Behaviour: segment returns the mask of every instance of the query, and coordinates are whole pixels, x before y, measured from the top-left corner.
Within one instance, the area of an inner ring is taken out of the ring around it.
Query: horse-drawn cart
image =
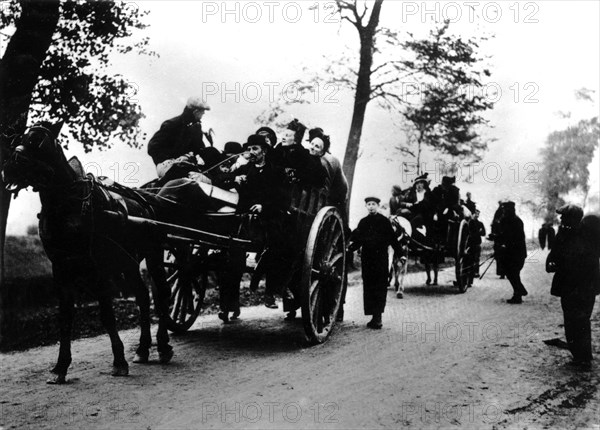
[[[475,261],[475,250],[471,240],[471,233],[470,229],[471,213],[463,206],[463,214],[459,218],[449,220],[446,225],[437,222],[430,224],[430,233],[421,226],[416,228],[406,217],[392,216],[392,224],[397,232],[402,251],[401,255],[395,255],[393,266],[390,270],[390,279],[395,275],[396,279],[394,285],[398,298],[402,298],[404,285],[410,256],[417,258],[421,257],[432,264],[436,273],[437,281],[437,264],[445,258],[449,257],[454,259],[455,277],[454,284],[460,293],[464,293],[472,284],[476,272]],[[441,227],[443,235],[438,234]]]
[[[160,240],[165,250],[164,266],[171,292],[167,327],[174,332],[185,332],[192,326],[201,311],[206,291],[213,278],[212,274],[228,271],[230,251],[260,253],[265,247],[263,227],[256,215],[218,212],[198,214],[192,227],[129,216],[126,221],[132,228],[147,229],[148,233]],[[279,270],[301,271],[288,278],[299,281],[285,286],[301,306],[303,323],[306,336],[311,343],[323,343],[332,331],[345,293],[346,279],[346,241],[342,219],[338,210],[331,206],[324,206],[325,196],[318,190],[293,189],[292,204],[286,215],[287,221],[295,230],[292,236],[296,241],[297,259],[291,267],[283,267]],[[110,217],[118,217],[123,215],[114,212],[104,211]]]
[[[223,212],[227,205],[216,207],[211,202],[218,199],[212,194],[195,193],[203,202],[185,196],[180,200],[172,200],[145,188],[134,190],[86,173],[77,157],[67,160],[57,138],[60,127],[38,125],[30,128],[22,135],[11,136],[9,156],[0,167],[5,188],[14,193],[31,186],[39,192],[42,205],[39,228],[43,246],[52,263],[54,279],[59,302],[61,335],[59,356],[49,383],[64,384],[71,361],[71,331],[75,298],[82,288],[91,289],[98,299],[102,322],[110,337],[113,356],[113,376],[126,376],[129,372],[124,346],[118,334],[111,297],[113,283],[123,281],[134,289],[140,312],[140,339],[134,362],[148,363],[152,342],[150,328],[150,302],[148,290],[139,274],[139,263],[145,259],[153,285],[154,302],[159,318],[156,340],[160,363],[168,363],[174,355],[166,330],[183,331],[190,329],[201,310],[210,270],[230,274],[227,257],[244,255],[245,251],[258,251],[266,242],[260,240],[261,220],[245,214],[237,214],[229,205],[229,212]],[[335,207],[324,206],[324,198],[318,190],[297,190],[292,195],[292,204],[283,217],[295,243],[290,243],[297,254],[291,267],[280,267],[293,273],[292,282],[285,286],[294,296],[294,306],[301,307],[306,337],[313,343],[323,343],[332,332],[345,290],[346,280],[345,239],[342,218]],[[177,190],[191,191],[183,186]]]

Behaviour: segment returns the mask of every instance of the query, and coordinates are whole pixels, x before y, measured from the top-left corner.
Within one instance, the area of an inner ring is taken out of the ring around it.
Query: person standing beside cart
[[[486,237],[486,232],[484,224],[479,220],[480,211],[476,209],[473,213],[473,217],[469,224],[470,233],[469,237],[471,241],[469,245],[473,247],[473,254],[474,276],[479,277],[480,275],[479,271],[481,251],[482,237]]]
[[[352,252],[362,247],[361,259],[363,284],[364,314],[373,316],[367,326],[372,329],[382,329],[382,315],[385,308],[388,283],[388,245],[397,248],[397,240],[393,229],[388,219],[378,212],[380,199],[376,197],[367,197],[364,201],[369,215],[361,219],[357,227],[352,233],[348,250]]]
[[[575,205],[566,205],[556,210],[561,216],[561,221],[555,244],[547,258],[546,265],[546,271],[555,273],[552,281],[551,294],[560,297],[564,318],[564,329],[568,347],[573,357],[572,366],[581,370],[590,370],[592,365],[591,325],[590,320],[595,302],[595,296],[600,293],[600,270],[599,266],[600,250],[600,217],[593,215],[583,216],[583,210]]]
[[[503,258],[503,254],[500,243],[499,239],[500,233],[500,225],[503,214],[503,210],[502,206],[503,202],[500,200],[498,203],[498,207],[494,214],[491,226],[491,231],[490,235],[487,239],[494,241],[493,249],[494,251],[494,256],[496,263],[496,273],[500,279],[505,279],[505,272]]]
[[[503,213],[500,223],[500,233],[498,239],[500,247],[505,274],[513,289],[513,297],[507,300],[507,303],[514,304],[522,304],[522,297],[529,294],[521,282],[520,273],[524,265],[527,254],[523,221],[516,214],[515,207],[515,203],[511,201],[502,203]]]

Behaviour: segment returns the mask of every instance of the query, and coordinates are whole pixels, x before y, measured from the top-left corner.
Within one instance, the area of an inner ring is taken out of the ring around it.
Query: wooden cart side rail
[[[324,207],[326,202],[326,194],[324,190],[320,188],[305,189],[297,185],[292,188],[290,211],[295,217],[295,225],[297,226],[299,234],[304,242],[308,236],[312,223],[320,209]]]
[[[196,242],[196,243],[218,248],[229,247],[236,247],[246,249],[253,248],[254,244],[252,241],[229,236],[220,235],[178,225],[134,216],[127,216],[121,213],[106,210],[102,213],[110,219],[122,221],[130,225],[144,229],[150,230],[153,234],[157,234],[165,239],[182,240],[182,239]]]

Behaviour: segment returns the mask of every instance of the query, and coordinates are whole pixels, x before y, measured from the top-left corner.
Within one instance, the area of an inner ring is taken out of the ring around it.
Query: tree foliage
[[[548,136],[545,146],[541,151],[543,167],[540,173],[540,179],[539,186],[545,198],[548,216],[553,217],[556,209],[564,202],[564,197],[571,191],[580,190],[586,198],[589,191],[589,181],[590,173],[588,167],[599,144],[600,132],[598,116],[588,120],[582,120],[576,125],[570,126],[563,130],[553,132]]]
[[[111,73],[110,66],[114,54],[125,54],[132,53],[156,55],[148,49],[148,38],[142,37],[133,43],[131,36],[137,35],[136,31],[146,28],[142,18],[148,13],[137,9],[135,3],[127,2],[66,0],[60,3],[60,17],[33,93],[29,113],[30,122],[46,120],[65,124],[69,135],[75,140],[81,142],[87,152],[95,146],[108,147],[117,140],[135,147],[140,145],[138,121],[143,117],[140,107],[132,97],[134,93],[131,84],[122,76]],[[16,1],[12,1],[0,12],[0,26],[10,32],[17,27],[22,5]]]
[[[427,38],[417,39],[409,33],[410,40],[399,43],[408,59],[400,61],[402,68],[414,77],[412,85],[404,88],[400,94],[395,90],[389,90],[380,95],[390,109],[400,112],[408,124],[414,131],[418,164],[423,144],[440,153],[454,157],[478,160],[487,148],[487,143],[479,133],[479,127],[489,123],[481,114],[494,106],[484,93],[482,80],[492,74],[484,65],[484,59],[477,53],[481,42],[488,39],[484,36],[466,38],[449,33],[449,22],[445,22],[430,31]]]
[[[293,103],[310,101],[313,88],[330,84],[349,89],[355,93],[353,116],[344,159],[344,172],[351,182],[360,149],[361,134],[367,104],[374,100],[397,117],[402,117],[407,144],[390,143],[405,153],[418,158],[424,145],[450,156],[478,160],[487,148],[488,142],[481,137],[479,127],[488,123],[481,114],[494,106],[482,93],[483,79],[490,76],[490,71],[484,65],[484,60],[479,53],[480,44],[488,38],[482,35],[468,38],[452,34],[449,30],[450,24],[446,22],[435,26],[426,38],[420,39],[411,34],[379,25],[379,15],[383,2],[370,3],[353,0],[337,0],[341,20],[351,23],[357,30],[360,42],[359,52],[346,50],[336,58],[327,58],[325,68],[315,74],[305,70],[305,75],[295,82],[305,98],[292,100]],[[278,112],[271,106],[270,111],[277,116]],[[263,114],[261,118],[268,118],[269,114]]]

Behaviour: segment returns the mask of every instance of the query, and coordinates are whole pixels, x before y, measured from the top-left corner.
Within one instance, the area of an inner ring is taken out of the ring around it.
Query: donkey
[[[173,356],[165,321],[168,310],[170,296],[163,266],[163,251],[158,242],[145,232],[132,230],[123,222],[128,214],[140,217],[154,218],[154,209],[140,194],[121,186],[107,187],[91,175],[86,176],[78,159],[74,157],[67,161],[57,138],[58,131],[50,126],[35,126],[13,140],[11,153],[2,170],[3,180],[9,190],[15,192],[28,186],[39,192],[42,208],[38,216],[40,236],[46,253],[52,263],[53,277],[59,301],[60,346],[57,363],[51,371],[53,375],[47,382],[53,384],[65,383],[68,369],[71,363],[71,336],[76,292],[83,286],[93,290],[99,302],[100,318],[110,338],[114,358],[112,376],[127,376],[129,372],[123,345],[116,327],[110,284],[116,279],[123,278],[134,288],[140,312],[141,335],[134,362],[147,363],[151,345],[149,292],[139,273],[139,264],[145,257],[149,272],[156,286],[155,305],[159,318],[157,341],[160,363],[168,363]],[[120,213],[122,217],[118,220],[103,217],[103,209]]]

